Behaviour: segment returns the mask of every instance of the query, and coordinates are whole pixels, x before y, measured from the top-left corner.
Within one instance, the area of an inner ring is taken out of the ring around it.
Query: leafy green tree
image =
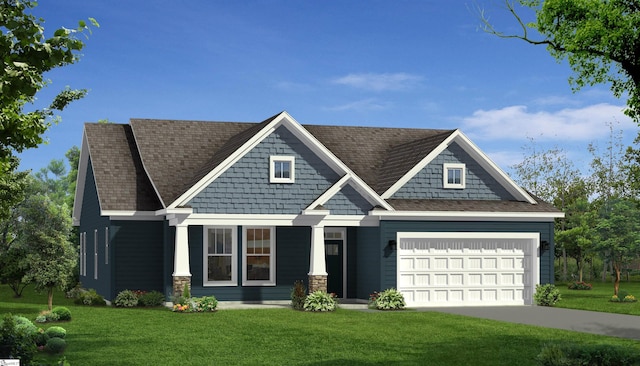
[[[555,240],[557,245],[564,249],[567,256],[575,259],[578,272],[578,281],[583,281],[584,266],[586,259],[594,253],[594,233],[593,228],[596,221],[590,202],[586,198],[582,198],[568,204],[565,208],[566,219],[564,228],[560,229],[556,228],[555,235]]]
[[[551,55],[559,61],[567,60],[574,74],[569,81],[575,91],[585,86],[605,83],[610,84],[613,95],[617,97],[627,97],[627,107],[626,114],[636,121],[640,123],[640,31],[640,2],[632,0],[517,0],[521,8],[516,10],[516,5],[509,0],[505,0],[508,11],[513,15],[521,30],[520,34],[507,34],[496,29],[485,14],[484,10],[480,8],[480,16],[485,31],[503,38],[516,38],[532,44],[545,46]],[[526,23],[520,14],[531,9],[535,14],[535,22]]]
[[[47,291],[48,297],[48,309],[52,310],[53,290],[57,287],[63,290],[67,286],[77,258],[73,247],[69,241],[69,236],[72,226],[70,214],[66,205],[56,205],[45,195],[38,194],[28,197],[19,209],[20,218],[19,233],[18,239],[21,245],[26,251],[26,257],[30,266],[24,277],[25,282],[34,283],[37,290]]]
[[[90,33],[90,28],[85,21],[80,21],[76,29],[60,28],[54,31],[52,37],[45,37],[43,24],[44,20],[31,14],[32,9],[38,4],[34,1],[8,0],[0,0],[0,52],[3,60],[0,72],[0,217],[8,215],[9,208],[20,202],[26,173],[15,173],[19,163],[16,154],[26,149],[35,147],[43,142],[42,135],[56,120],[54,112],[62,110],[71,102],[84,96],[87,90],[74,90],[67,88],[58,93],[47,108],[25,111],[25,107],[30,107],[35,100],[37,92],[50,83],[43,74],[56,68],[75,63],[79,58],[79,52],[84,45],[77,35]],[[89,22],[98,27],[97,22],[90,17]]]
[[[621,270],[624,265],[637,258],[640,251],[640,211],[637,206],[637,203],[627,199],[612,199],[604,204],[600,212],[601,215],[595,226],[598,237],[598,247],[603,254],[611,261],[614,274],[614,294],[618,295],[619,287],[621,276]]]

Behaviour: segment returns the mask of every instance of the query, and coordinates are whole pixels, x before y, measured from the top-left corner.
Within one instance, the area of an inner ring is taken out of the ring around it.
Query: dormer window
[[[291,156],[270,156],[270,183],[294,183],[295,179],[295,157]]]
[[[465,189],[465,164],[443,164],[443,187],[450,189]]]

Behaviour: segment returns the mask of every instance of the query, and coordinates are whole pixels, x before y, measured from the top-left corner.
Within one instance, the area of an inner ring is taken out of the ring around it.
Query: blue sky
[[[251,1],[157,0],[152,2],[136,0],[43,0],[33,13],[45,19],[45,28],[49,33],[62,25],[73,29],[79,19],[96,18],[101,25],[88,38],[79,63],[48,73],[51,83],[38,97],[44,103],[65,86],[89,89],[89,94],[61,114],[62,122],[46,132],[47,144],[21,154],[21,168],[38,170],[54,158],[61,159],[70,147],[81,144],[83,123],[103,119],[124,124],[131,118],[141,118],[259,122],[285,109],[301,124],[309,124],[460,129],[505,170],[523,159],[523,147],[532,137],[540,147],[560,146],[579,167],[591,160],[585,147],[592,141],[604,147],[608,133],[607,122],[616,122],[616,128],[624,130],[625,142],[629,145],[637,133],[637,126],[621,113],[625,102],[612,97],[607,86],[590,87],[574,94],[566,79],[572,74],[566,63],[557,63],[543,47],[491,36],[479,30],[480,21],[473,7],[482,6],[498,29],[517,32],[517,25],[498,0],[354,1],[315,1],[271,0]]]

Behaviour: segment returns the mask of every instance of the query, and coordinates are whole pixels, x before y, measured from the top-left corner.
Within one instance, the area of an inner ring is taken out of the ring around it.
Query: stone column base
[[[191,276],[174,276],[173,279],[173,296],[182,296],[184,290],[186,285],[190,286],[189,287],[190,293],[192,289],[191,284]]]
[[[319,290],[322,291],[327,292],[327,275],[309,275],[309,293],[311,293]]]

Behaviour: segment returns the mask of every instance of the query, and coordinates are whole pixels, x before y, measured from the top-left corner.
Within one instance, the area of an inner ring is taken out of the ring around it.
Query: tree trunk
[[[614,261],[613,265],[614,273],[615,273],[614,290],[614,295],[618,295],[620,283],[621,275],[620,267],[618,263]]]
[[[53,287],[50,287],[48,290],[48,310],[50,311],[52,310],[53,292]]]

